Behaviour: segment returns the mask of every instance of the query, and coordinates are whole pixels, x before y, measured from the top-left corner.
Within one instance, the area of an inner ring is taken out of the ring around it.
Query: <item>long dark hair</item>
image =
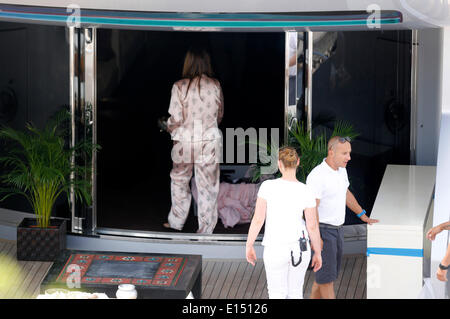
[[[189,82],[186,94],[188,93],[191,83],[194,78],[198,77],[198,88],[200,93],[200,84],[201,76],[205,75],[209,77],[213,77],[213,73],[212,69],[210,56],[206,50],[201,48],[191,47],[186,54],[183,67],[182,76],[184,78],[188,78]]]

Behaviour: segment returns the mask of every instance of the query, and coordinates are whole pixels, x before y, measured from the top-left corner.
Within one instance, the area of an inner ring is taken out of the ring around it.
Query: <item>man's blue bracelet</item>
[[[366,211],[364,210],[359,214],[356,216],[359,218],[361,218],[362,215],[366,214]]]

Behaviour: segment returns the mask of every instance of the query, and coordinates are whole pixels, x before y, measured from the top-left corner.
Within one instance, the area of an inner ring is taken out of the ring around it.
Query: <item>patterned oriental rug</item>
[[[65,284],[73,280],[75,273],[82,284],[98,284],[107,285],[132,284],[138,286],[146,286],[169,287],[176,285],[184,269],[187,259],[183,257],[142,255],[105,254],[73,253],[69,257],[56,278],[56,283],[61,284]]]
[[[94,293],[104,293],[110,298],[115,298],[119,284],[130,284],[135,285],[139,299],[185,299],[191,291],[195,298],[201,298],[202,268],[202,256],[190,254],[174,254],[125,252],[64,250],[54,262],[41,284],[40,290],[43,295],[47,289],[53,288]]]

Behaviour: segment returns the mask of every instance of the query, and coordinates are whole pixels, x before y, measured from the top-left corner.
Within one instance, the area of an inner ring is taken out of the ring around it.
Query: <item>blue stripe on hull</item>
[[[368,247],[367,250],[367,256],[368,256],[372,255],[370,254],[379,255],[401,256],[414,257],[423,257],[423,249],[415,249],[393,248],[388,248],[372,247]]]
[[[288,27],[349,26],[360,26],[366,25],[370,14],[357,14],[329,14],[276,14],[272,13],[260,14],[237,13],[233,14],[203,13],[199,14],[185,13],[170,13],[92,10],[81,9],[79,20],[80,24],[93,24],[115,26],[137,26],[160,27],[191,27],[236,28],[266,28],[273,27],[277,28]],[[70,9],[56,8],[13,6],[0,5],[0,18],[59,23],[72,22],[75,17]],[[388,12],[381,15],[378,22],[382,25],[402,23],[401,12]]]

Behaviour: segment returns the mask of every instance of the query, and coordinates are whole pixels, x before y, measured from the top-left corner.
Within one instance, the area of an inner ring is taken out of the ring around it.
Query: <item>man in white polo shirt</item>
[[[318,299],[322,298],[331,299],[335,299],[334,286],[334,282],[337,278],[339,274],[343,248],[343,233],[342,226],[345,221],[346,205],[363,221],[369,224],[378,222],[378,220],[369,218],[361,207],[352,193],[348,190],[349,184],[346,167],[351,158],[350,156],[351,150],[350,138],[335,136],[330,139],[328,143],[328,151],[327,158],[319,165],[312,170],[308,176],[306,182],[316,199],[321,238],[323,242],[322,261],[323,261],[322,268],[316,272],[315,280],[313,284],[311,295],[311,299]]]

